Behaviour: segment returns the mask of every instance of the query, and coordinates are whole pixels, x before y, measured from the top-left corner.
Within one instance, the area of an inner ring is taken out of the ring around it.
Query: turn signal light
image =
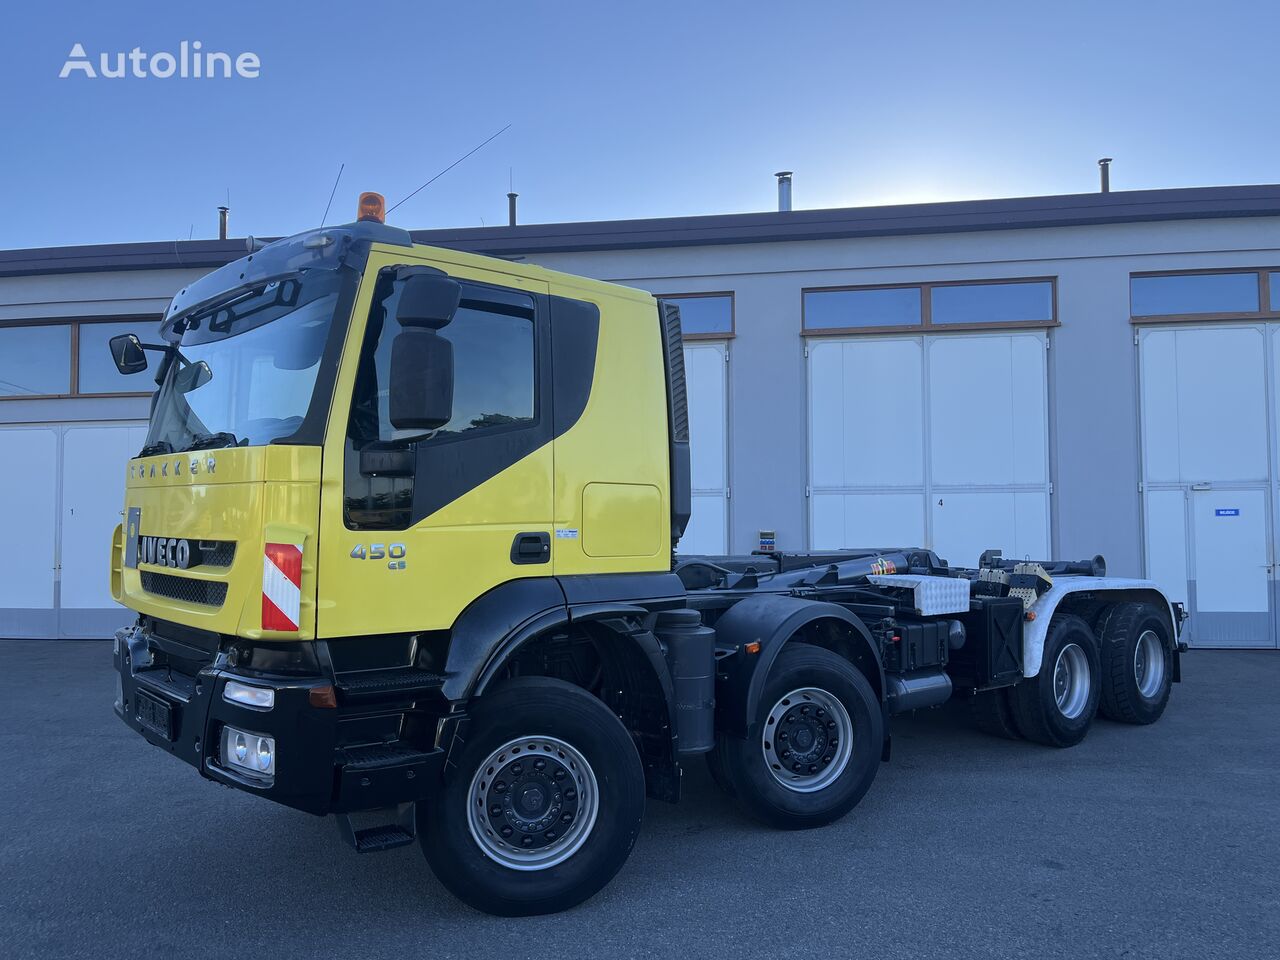
[[[336,696],[334,687],[331,685],[315,686],[310,689],[308,698],[311,706],[319,708],[336,708]]]
[[[381,194],[374,192],[362,192],[359,198],[358,209],[358,221],[371,221],[385,224],[385,198]]]

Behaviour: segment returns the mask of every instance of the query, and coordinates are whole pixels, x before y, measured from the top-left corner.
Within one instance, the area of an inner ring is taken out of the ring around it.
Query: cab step
[[[337,815],[338,830],[343,840],[359,853],[376,853],[411,844],[416,840],[416,804],[409,802],[388,810],[369,811],[361,815],[380,815],[393,817],[393,821],[359,829],[355,828],[350,814]]]
[[[439,779],[445,755],[441,749],[425,750],[398,742],[345,748],[342,752],[338,780],[338,810],[369,810],[380,809],[416,800],[424,796]]]
[[[421,696],[437,692],[441,689],[445,678],[441,675],[410,667],[403,667],[337,675],[335,685],[340,696],[344,701],[350,701]]]

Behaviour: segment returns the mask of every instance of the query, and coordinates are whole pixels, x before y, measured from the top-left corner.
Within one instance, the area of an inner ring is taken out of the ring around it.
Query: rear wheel
[[[825,825],[845,815],[865,794],[877,772],[884,740],[884,725],[879,701],[864,675],[845,659],[827,650],[805,644],[785,646],[769,670],[752,735],[744,739],[721,735],[709,761],[714,776],[750,815],[770,825],[788,830]]]
[[[424,854],[440,882],[462,901],[489,914],[516,916],[558,912],[582,902],[602,888],[624,864],[638,834],[644,807],[645,787],[642,767],[632,739],[614,713],[586,691],[556,679],[534,677],[511,680],[496,692],[480,697],[453,771],[436,797],[419,805],[419,833]]]
[[[1100,694],[1100,673],[1097,643],[1087,623],[1078,616],[1063,615],[1054,618],[1045,640],[1040,669],[1036,676],[1025,678],[1011,690],[1010,701],[1017,730],[1028,739],[1050,746],[1067,747],[1079,743],[1087,734],[1097,710]]]
[[[971,715],[977,728],[988,735],[1013,740],[1022,739],[1016,725],[1010,700],[1011,688],[1005,687],[978,693],[972,699],[970,705]]]
[[[1101,627],[1102,684],[1100,709],[1104,716],[1117,721],[1149,725],[1159,719],[1167,704],[1172,687],[1173,654],[1166,621],[1157,608],[1150,604],[1130,602],[1119,604],[1111,610]]]

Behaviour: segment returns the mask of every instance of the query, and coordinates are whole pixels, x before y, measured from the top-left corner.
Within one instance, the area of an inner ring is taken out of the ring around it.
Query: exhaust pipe
[[[228,238],[228,227],[229,207],[225,206],[218,206],[219,218],[219,240],[225,240]]]
[[[518,194],[510,191],[507,195],[509,207],[509,226],[513,227],[517,225],[517,200]]]
[[[1103,193],[1110,193],[1110,188],[1109,168],[1113,158],[1106,157],[1098,160],[1100,172],[1100,191]]]

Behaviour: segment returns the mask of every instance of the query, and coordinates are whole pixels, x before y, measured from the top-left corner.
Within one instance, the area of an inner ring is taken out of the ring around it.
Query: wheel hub
[[[837,779],[847,766],[852,750],[852,722],[845,707],[833,694],[818,688],[801,688],[786,695],[777,702],[767,715],[762,736],[762,746],[765,762],[776,781],[797,792],[813,792],[829,785]]]
[[[1147,630],[1140,635],[1135,646],[1134,659],[1134,675],[1135,683],[1141,696],[1149,700],[1156,698],[1164,683],[1165,668],[1164,647],[1161,638],[1153,631]]]
[[[1068,719],[1076,719],[1084,713],[1091,693],[1091,679],[1088,661],[1083,649],[1077,643],[1068,643],[1059,653],[1056,659],[1053,672],[1053,687],[1056,704],[1060,713]]]
[[[472,779],[469,807],[469,826],[474,839],[486,855],[511,869],[538,870],[558,864],[578,850],[589,834],[598,812],[598,791],[594,774],[584,756],[569,744],[556,738],[536,737],[509,741],[488,757]]]

